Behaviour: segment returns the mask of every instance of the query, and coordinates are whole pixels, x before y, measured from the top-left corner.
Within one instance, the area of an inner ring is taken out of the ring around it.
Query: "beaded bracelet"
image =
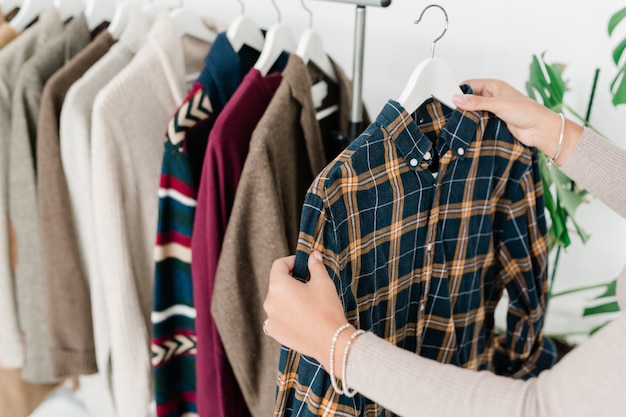
[[[351,345],[356,338],[360,335],[364,334],[366,332],[363,330],[356,330],[351,336],[349,341],[348,341],[344,350],[342,362],[342,383],[344,390],[344,395],[350,398],[354,397],[357,392],[356,390],[351,390],[348,386],[346,381],[347,367],[347,360],[350,348]]]
[[[331,341],[330,356],[329,372],[332,386],[337,393],[341,395],[345,392],[342,388],[340,389],[338,385],[338,382],[334,375],[334,361],[335,347],[339,336],[341,332],[350,327],[351,327],[351,324],[345,323],[336,330]]]
[[[553,157],[548,159],[547,164],[547,168],[551,168],[553,163],[555,163],[555,161],[559,155],[564,137],[565,119],[563,113],[559,113],[559,115],[561,119],[561,128],[560,133],[559,140],[555,153]]]

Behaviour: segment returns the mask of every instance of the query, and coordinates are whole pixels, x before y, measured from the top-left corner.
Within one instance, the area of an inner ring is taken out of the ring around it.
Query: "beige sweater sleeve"
[[[488,372],[475,372],[435,362],[396,347],[370,333],[363,335],[354,345],[348,361],[347,384],[366,396],[403,417],[418,416],[475,416],[480,417],[505,416],[533,417],[622,416],[626,407],[624,391],[626,376],[622,365],[626,362],[626,316],[621,316],[573,351],[552,369],[529,381],[520,381],[498,376]],[[569,161],[562,168],[564,172],[621,215],[626,217],[626,152],[587,129]],[[626,268],[620,278],[619,298],[622,308],[626,305]]]

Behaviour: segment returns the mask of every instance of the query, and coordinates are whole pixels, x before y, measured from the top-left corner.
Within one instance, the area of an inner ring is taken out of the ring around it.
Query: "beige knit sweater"
[[[95,234],[106,309],[108,315],[111,345],[112,379],[115,404],[118,416],[147,417],[151,395],[150,338],[154,265],[153,254],[156,237],[158,210],[158,190],[165,134],[168,122],[186,95],[186,76],[201,71],[210,45],[194,39],[180,37],[168,14],[165,12],[158,16],[147,36],[146,44],[126,67],[102,89],[95,99],[92,116],[91,147],[92,186]]]
[[[395,347],[370,333],[363,335],[353,346],[348,362],[347,383],[367,397],[402,416],[506,417],[606,417],[626,415],[626,316],[622,315],[569,354],[551,370],[545,371],[537,378],[527,381],[513,380],[486,372],[475,372],[448,365],[443,365]],[[626,217],[626,152],[587,129],[569,161],[561,168],[564,172],[622,216]],[[619,279],[618,296],[622,309],[626,308],[626,268]]]
[[[70,88],[64,101],[60,119],[60,135],[61,157],[69,194],[71,211],[77,233],[81,262],[89,283],[92,319],[98,374],[81,376],[80,382],[83,399],[91,417],[116,417],[111,385],[111,341],[103,291],[103,278],[98,261],[95,238],[91,184],[91,122],[93,102],[99,91],[111,81],[121,70],[127,66],[142,46],[153,21],[139,10],[129,12],[128,23],[118,42]]]

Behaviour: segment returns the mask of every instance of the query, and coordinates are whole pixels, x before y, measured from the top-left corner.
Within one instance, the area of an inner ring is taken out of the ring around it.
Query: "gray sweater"
[[[9,212],[11,221],[15,230],[17,249],[17,263],[15,273],[18,315],[24,336],[25,344],[25,362],[22,376],[27,382],[40,383],[53,382],[57,380],[52,374],[49,349],[48,328],[41,256],[40,233],[37,212],[35,171],[33,150],[36,143],[39,111],[43,88],[49,77],[89,43],[90,35],[84,15],[79,15],[71,20],[63,29],[62,33],[46,42],[21,68],[12,99],[11,116],[11,138],[9,147]]]
[[[0,211],[6,214],[9,210],[8,193],[8,150],[11,145],[11,138],[12,100],[17,80],[24,65],[34,54],[44,48],[46,41],[62,32],[64,27],[54,8],[50,8],[41,15],[37,23],[22,33],[18,38],[2,49],[0,56],[0,141],[5,151],[0,156]],[[25,363],[20,325],[24,326],[27,320],[24,316],[18,320],[16,293],[16,285],[11,265],[11,244],[9,240],[10,228],[8,216],[4,215],[0,217],[0,315],[2,322],[0,329],[0,365],[11,368],[21,368]]]
[[[393,346],[371,333],[365,334],[354,343],[348,362],[347,383],[362,394],[398,414],[404,416],[500,417],[504,416],[535,417],[543,416],[556,417],[623,416],[626,411],[626,316],[622,315],[569,354],[551,370],[545,371],[537,378],[527,381],[513,380],[486,372],[475,372],[449,365],[443,365]],[[564,172],[622,216],[626,218],[626,152],[587,129],[569,161],[561,168]],[[626,305],[626,267],[619,278],[618,297],[622,310]]]

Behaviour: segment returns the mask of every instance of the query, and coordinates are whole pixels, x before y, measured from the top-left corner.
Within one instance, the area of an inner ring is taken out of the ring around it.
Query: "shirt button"
[[[410,164],[412,167],[416,167],[418,164],[418,160],[414,158],[410,160]]]
[[[424,123],[424,119],[422,118],[420,119],[419,120],[420,125],[421,124]]]
[[[457,152],[459,154],[457,155],[463,156],[465,152],[463,148],[458,148]]]
[[[424,154],[424,158],[427,160],[430,160],[432,158],[432,154],[428,151]]]

